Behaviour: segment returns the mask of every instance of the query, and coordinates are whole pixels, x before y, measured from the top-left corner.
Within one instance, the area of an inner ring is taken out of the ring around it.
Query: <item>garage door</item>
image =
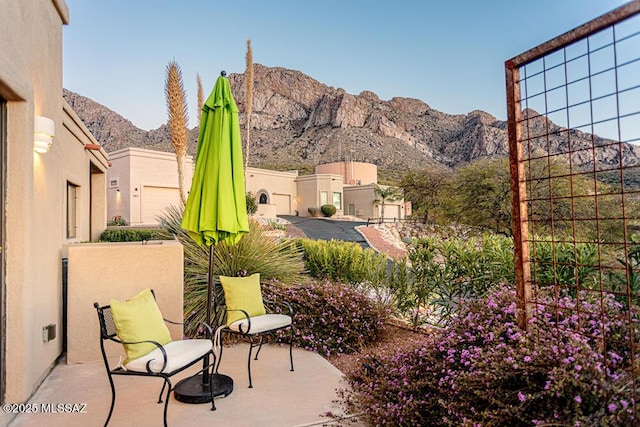
[[[143,191],[141,195],[141,212],[142,222],[145,224],[157,224],[158,222],[157,218],[168,206],[179,206],[181,202],[178,188],[161,187],[153,186],[143,186]]]
[[[276,204],[276,215],[291,215],[290,200],[290,195],[276,194],[272,194],[272,204]]]

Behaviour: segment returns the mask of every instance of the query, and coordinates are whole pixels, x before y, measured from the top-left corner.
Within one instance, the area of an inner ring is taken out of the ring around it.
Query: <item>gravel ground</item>
[[[371,356],[379,357],[383,355],[390,355],[394,354],[400,349],[414,348],[421,345],[424,340],[425,334],[422,332],[417,332],[406,328],[393,325],[387,325],[382,339],[375,342],[370,345],[365,347],[359,352],[351,354],[331,356],[326,359],[347,376],[351,373],[363,369],[363,360],[365,356]]]

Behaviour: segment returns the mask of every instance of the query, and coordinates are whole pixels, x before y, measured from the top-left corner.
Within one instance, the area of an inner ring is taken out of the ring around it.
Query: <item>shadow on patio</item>
[[[219,372],[231,376],[234,381],[234,391],[229,397],[216,399],[217,410],[212,412],[209,404],[186,404],[175,400],[172,393],[168,409],[168,425],[173,426],[188,426],[217,425],[233,427],[252,426],[310,426],[335,425],[335,421],[323,415],[328,412],[341,413],[335,390],[346,386],[342,373],[318,354],[294,347],[294,358],[295,372],[289,372],[288,346],[267,345],[260,354],[260,360],[252,362],[252,369],[254,388],[249,390],[246,366],[247,344],[237,344],[225,349]],[[110,388],[102,361],[71,365],[61,363],[55,367],[29,402],[35,404],[39,411],[35,414],[21,414],[10,423],[9,427],[38,426],[96,426],[103,425],[109,409],[110,399]],[[126,377],[115,377],[116,391],[116,403],[110,426],[162,426],[163,405],[155,403],[163,381],[155,378],[134,378]],[[87,404],[83,413],[43,413],[41,404],[52,404],[54,408],[58,403]],[[196,367],[173,378],[173,384],[196,371]],[[354,427],[360,424],[348,422]]]

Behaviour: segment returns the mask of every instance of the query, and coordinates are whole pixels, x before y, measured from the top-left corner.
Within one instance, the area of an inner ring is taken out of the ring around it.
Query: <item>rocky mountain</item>
[[[255,64],[253,109],[251,129],[250,165],[277,168],[303,168],[342,159],[371,162],[377,165],[383,174],[387,171],[396,176],[403,171],[430,166],[454,167],[476,159],[508,154],[507,124],[485,112],[477,110],[465,115],[453,115],[435,110],[421,100],[397,97],[384,102],[373,92],[365,91],[357,95],[349,94],[345,90],[325,85],[298,71]],[[141,130],[115,112],[80,95],[64,90],[64,97],[108,152],[130,146],[172,152],[167,125],[148,132]],[[523,112],[531,118],[529,130],[532,134],[544,133],[546,125],[552,134],[549,142],[552,152],[567,145],[566,132],[532,110]],[[241,127],[246,128],[244,74],[231,74],[229,78],[240,113]],[[595,162],[613,165],[619,163],[619,155],[613,146],[597,150]],[[623,150],[625,165],[640,164],[640,147],[625,144]],[[571,130],[572,149],[591,146],[591,135]],[[591,150],[574,154],[574,165],[589,166],[593,160]],[[547,150],[547,139],[539,138],[532,141],[533,149]],[[190,153],[194,155],[198,128],[190,130]],[[606,145],[606,140],[596,138],[599,145]]]

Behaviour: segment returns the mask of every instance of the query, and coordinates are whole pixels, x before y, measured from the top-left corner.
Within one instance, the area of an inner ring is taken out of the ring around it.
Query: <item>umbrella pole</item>
[[[176,384],[174,388],[174,395],[177,400],[186,403],[206,403],[211,402],[211,394],[215,397],[221,396],[226,397],[233,391],[233,380],[229,376],[217,373],[209,373],[208,362],[207,358],[203,363],[203,369],[202,374],[197,374],[191,377],[186,378]],[[216,297],[213,288],[213,245],[211,245],[209,255],[207,290],[206,315],[206,323],[211,328],[212,300]],[[208,328],[207,329],[207,339],[213,339]],[[210,393],[209,388],[210,382],[212,386],[212,393]],[[209,378],[211,374],[214,378]],[[217,361],[214,360],[214,366]]]
[[[211,335],[212,331],[208,328],[211,328],[211,307],[213,288],[213,243],[209,248],[208,276],[207,287],[206,319],[207,331],[207,338],[211,340],[214,338]],[[208,387],[209,383],[209,369],[204,369],[202,377],[202,384],[203,388]],[[214,366],[216,361],[214,359]]]

